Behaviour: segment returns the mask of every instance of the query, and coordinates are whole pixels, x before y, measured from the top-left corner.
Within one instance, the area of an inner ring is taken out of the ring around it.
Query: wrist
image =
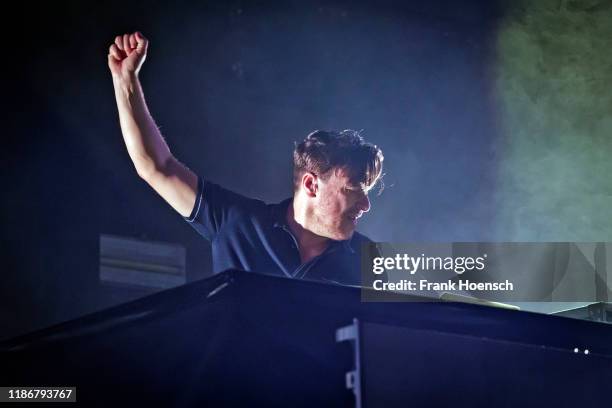
[[[117,91],[120,91],[123,95],[128,96],[134,93],[138,82],[138,77],[135,73],[131,73],[126,75],[113,75],[113,82],[115,87]]]
[[[130,89],[134,88],[134,86],[138,81],[138,75],[135,73],[129,73],[127,74],[122,74],[112,75],[113,83],[123,89]]]

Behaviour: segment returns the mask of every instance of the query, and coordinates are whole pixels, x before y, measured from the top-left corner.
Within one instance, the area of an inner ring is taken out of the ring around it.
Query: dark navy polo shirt
[[[366,237],[356,232],[349,241],[333,241],[323,253],[305,263],[301,262],[297,241],[286,222],[286,212],[293,199],[289,199],[277,204],[267,204],[260,200],[248,198],[199,177],[196,202],[190,216],[185,218],[195,230],[212,243],[213,272],[217,273],[229,269],[237,269],[287,277],[361,286],[360,257],[362,243],[372,242]]]

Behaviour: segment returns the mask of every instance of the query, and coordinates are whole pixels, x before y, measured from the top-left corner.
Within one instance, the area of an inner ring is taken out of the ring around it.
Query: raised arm
[[[194,206],[197,192],[197,176],[173,156],[148,110],[138,75],[145,60],[149,42],[140,32],[116,37],[114,43],[109,47],[108,63],[112,76],[121,129],[128,152],[139,176],[143,179],[182,216],[189,216]]]

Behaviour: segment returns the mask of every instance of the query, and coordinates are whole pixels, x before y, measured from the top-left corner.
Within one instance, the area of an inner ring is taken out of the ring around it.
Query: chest
[[[300,251],[297,240],[288,230],[282,227],[267,226],[254,224],[232,229],[227,233],[221,233],[213,243],[213,266],[216,273],[230,268],[294,278],[328,281],[350,284],[359,279],[359,258],[357,254],[349,251],[340,244],[333,245],[323,248]]]

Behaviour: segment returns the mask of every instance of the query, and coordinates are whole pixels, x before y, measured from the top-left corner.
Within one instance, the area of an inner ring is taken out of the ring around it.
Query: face
[[[357,185],[352,184],[345,171],[341,170],[332,171],[331,176],[325,180],[320,178],[316,179],[317,186],[316,202],[313,207],[312,218],[310,229],[318,235],[324,236],[336,240],[346,240],[351,238],[360,217],[370,209],[370,202],[368,196],[368,191]]]

